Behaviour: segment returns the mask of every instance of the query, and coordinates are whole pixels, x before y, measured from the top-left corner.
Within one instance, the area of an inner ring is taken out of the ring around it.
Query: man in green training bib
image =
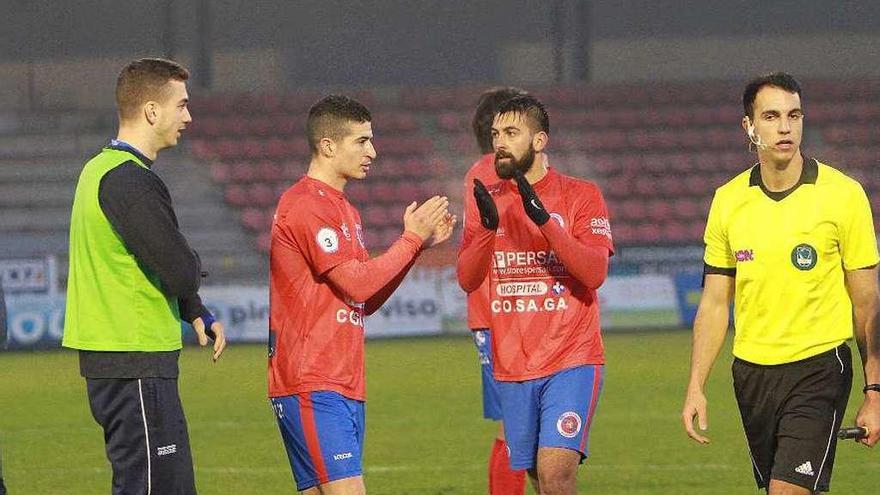
[[[159,150],[177,145],[180,133],[191,120],[186,87],[189,71],[174,62],[161,59],[139,59],[125,66],[117,79],[116,102],[120,124],[117,138],[84,165],[78,181],[71,215],[69,272],[63,346],[79,350],[81,374],[86,380],[91,413],[104,431],[106,453],[113,470],[112,494],[196,494],[186,422],[177,386],[179,352],[182,346],[181,320],[192,323],[202,347],[213,337],[213,358],[215,362],[225,347],[224,328],[202,304],[198,292],[201,276],[200,260],[181,233],[167,187],[151,168]]]

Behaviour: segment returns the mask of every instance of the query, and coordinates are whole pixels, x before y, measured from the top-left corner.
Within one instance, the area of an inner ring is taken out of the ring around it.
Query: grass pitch
[[[605,387],[593,423],[590,458],[580,470],[579,493],[661,495],[755,493],[749,460],[731,388],[729,344],[725,347],[708,385],[710,446],[700,446],[687,439],[678,419],[689,367],[690,335],[687,331],[606,334],[607,363]],[[445,495],[486,493],[486,465],[496,425],[481,418],[478,365],[472,342],[468,337],[375,340],[367,343],[368,389],[365,478],[370,495]],[[109,493],[110,473],[103,449],[102,434],[89,413],[83,379],[79,378],[76,354],[69,352],[0,353],[0,445],[4,475],[12,495]],[[211,363],[208,351],[187,347],[181,359],[181,393],[188,419],[200,495],[294,494],[292,479],[275,421],[265,396],[265,347],[261,345],[233,345],[216,365]],[[880,452],[847,442],[839,446],[831,493],[852,495],[875,493],[880,474]],[[856,408],[861,404],[859,369],[845,423],[852,423]]]

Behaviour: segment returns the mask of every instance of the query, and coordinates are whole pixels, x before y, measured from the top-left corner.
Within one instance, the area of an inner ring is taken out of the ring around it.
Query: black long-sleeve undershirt
[[[189,299],[196,297],[200,282],[200,260],[179,230],[179,225],[167,187],[154,172],[129,161],[118,166],[104,175],[99,186],[99,203],[103,212],[126,246],[144,268],[156,274],[161,282],[163,292],[168,296],[186,300],[186,304],[181,305],[181,316],[189,322],[184,309],[197,310],[202,308],[188,308],[193,305]]]

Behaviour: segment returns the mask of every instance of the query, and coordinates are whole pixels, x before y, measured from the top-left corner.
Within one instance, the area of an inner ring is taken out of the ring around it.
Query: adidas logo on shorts
[[[795,468],[795,470],[797,473],[809,476],[814,476],[814,471],[813,471],[811,463],[808,461]]]

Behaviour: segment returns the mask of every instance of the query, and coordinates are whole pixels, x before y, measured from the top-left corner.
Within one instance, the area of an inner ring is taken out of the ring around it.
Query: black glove
[[[533,222],[539,226],[543,225],[551,218],[544,206],[532,187],[521,172],[515,172],[515,178],[519,192],[521,196],[524,207],[526,213]]]
[[[498,229],[499,219],[497,208],[493,199],[483,183],[478,179],[474,179],[474,195],[477,206],[479,210],[481,223],[487,230],[494,230]]]

